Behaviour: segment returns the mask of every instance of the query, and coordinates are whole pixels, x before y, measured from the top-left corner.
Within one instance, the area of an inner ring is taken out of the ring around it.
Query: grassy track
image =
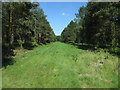
[[[72,45],[66,44],[59,42],[55,42],[48,45],[38,47],[33,50],[24,52],[22,54],[18,54],[15,58],[16,62],[14,65],[9,66],[5,69],[4,67],[2,72],[3,76],[3,88],[52,88],[92,88],[96,87],[99,88],[109,88],[114,87],[112,88],[118,87],[118,58],[117,56],[113,56],[106,52],[107,53],[101,52],[94,52],[86,50],[79,49]],[[103,61],[103,64],[100,63],[100,61]]]

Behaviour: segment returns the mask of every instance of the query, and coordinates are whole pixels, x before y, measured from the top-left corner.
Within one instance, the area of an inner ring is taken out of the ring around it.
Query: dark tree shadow
[[[2,67],[6,67],[5,68],[9,65],[13,65],[15,62],[13,58],[3,57],[2,60]]]
[[[114,56],[118,56],[120,59],[120,51],[117,51],[113,50],[112,52],[111,47],[109,47],[103,46],[105,47],[101,46],[97,48],[93,47],[95,46],[89,45],[78,45],[73,43],[72,45],[77,46],[78,49],[86,50],[95,51],[99,52],[100,47],[102,49],[104,49],[104,52],[108,52]]]
[[[120,59],[120,52],[112,51],[109,49],[108,52],[114,56],[118,56]]]
[[[13,50],[8,47],[9,46],[2,45],[2,67],[6,67],[5,68],[9,65],[13,65],[15,61],[14,60],[12,57],[13,56],[15,56]]]
[[[92,51],[97,50],[94,46],[90,45],[78,45],[73,43],[72,45],[77,46],[78,49],[88,50]]]
[[[34,45],[30,42],[27,42],[23,44],[24,49],[31,50],[33,50],[34,47],[36,47],[36,45]]]
[[[16,47],[20,47],[19,44],[13,44],[15,45],[10,47],[8,43],[4,42],[3,41],[2,48],[2,67],[6,67],[5,68],[9,65],[13,65],[15,62],[14,58],[13,58],[15,55],[13,51],[14,49],[15,51]],[[36,48],[36,45],[34,45],[30,42],[25,42],[27,43],[23,44],[23,48],[28,50],[32,50],[35,46]]]
[[[78,49],[88,50],[92,51],[96,50],[93,46],[87,45],[78,45]]]

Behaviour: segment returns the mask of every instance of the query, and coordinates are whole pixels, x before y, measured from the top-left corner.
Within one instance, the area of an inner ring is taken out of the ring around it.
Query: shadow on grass
[[[95,49],[95,47],[91,45],[87,45],[86,43],[86,45],[82,44],[82,45],[77,44],[73,44],[71,45],[77,46],[78,49],[88,50],[93,51],[98,49]]]
[[[120,59],[120,52],[118,51],[119,52],[109,50],[108,52],[114,56],[118,56]]]
[[[114,56],[118,56],[120,59],[120,50],[112,50],[112,48],[110,47],[105,47],[107,46],[96,48],[92,45],[85,44],[87,45],[82,44],[78,45],[80,44],[73,44],[71,45],[77,46],[78,49],[88,50],[93,51],[99,51],[97,52],[101,51],[98,49],[103,49],[105,51],[103,52],[108,52]],[[120,49],[120,48],[119,47],[119,49]]]
[[[30,42],[27,42],[23,45],[24,49],[31,50],[33,50],[34,47],[36,47],[36,45],[34,45]]]
[[[78,49],[88,50],[92,51],[96,50],[93,46],[87,45],[77,45],[78,47]]]
[[[9,65],[13,65],[14,61],[15,62],[12,57],[13,56],[15,56],[13,50],[8,48],[7,46],[7,49],[4,45],[2,51],[2,67],[6,67],[5,68]]]
[[[15,55],[13,51],[14,50],[18,47],[19,47],[18,50],[21,49],[19,45],[18,44],[14,44],[14,46],[9,47],[9,43],[3,42],[2,47],[2,67],[6,67],[5,68],[9,65],[13,65],[15,62],[14,58],[13,58]],[[23,48],[29,50],[33,50],[34,47],[36,47],[36,45],[34,45],[30,42],[26,42],[23,46]]]
[[[9,65],[13,65],[15,61],[14,60],[13,58],[4,57],[2,63],[2,67],[6,67],[5,68]]]

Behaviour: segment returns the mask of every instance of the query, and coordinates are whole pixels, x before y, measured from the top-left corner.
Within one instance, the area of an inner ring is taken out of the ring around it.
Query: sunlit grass
[[[85,50],[79,49],[72,45],[66,44],[60,42],[57,42],[46,45],[37,47],[33,50],[29,51],[24,51],[17,55],[14,59],[17,62],[13,64],[15,65],[7,66],[6,70],[4,67],[2,72],[3,74],[3,87],[6,88],[96,88],[117,88],[118,86],[118,58],[117,56],[113,56],[107,52],[99,51],[100,52]]]

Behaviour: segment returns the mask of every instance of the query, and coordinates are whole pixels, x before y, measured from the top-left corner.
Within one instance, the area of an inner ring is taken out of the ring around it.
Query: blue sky
[[[75,18],[75,13],[77,13],[79,8],[83,5],[86,6],[87,4],[87,2],[40,2],[40,8],[43,8],[44,14],[47,15],[47,19],[49,22],[53,30],[56,35],[60,35],[62,31],[63,31],[66,26],[67,28],[67,26],[70,22],[72,20]]]

